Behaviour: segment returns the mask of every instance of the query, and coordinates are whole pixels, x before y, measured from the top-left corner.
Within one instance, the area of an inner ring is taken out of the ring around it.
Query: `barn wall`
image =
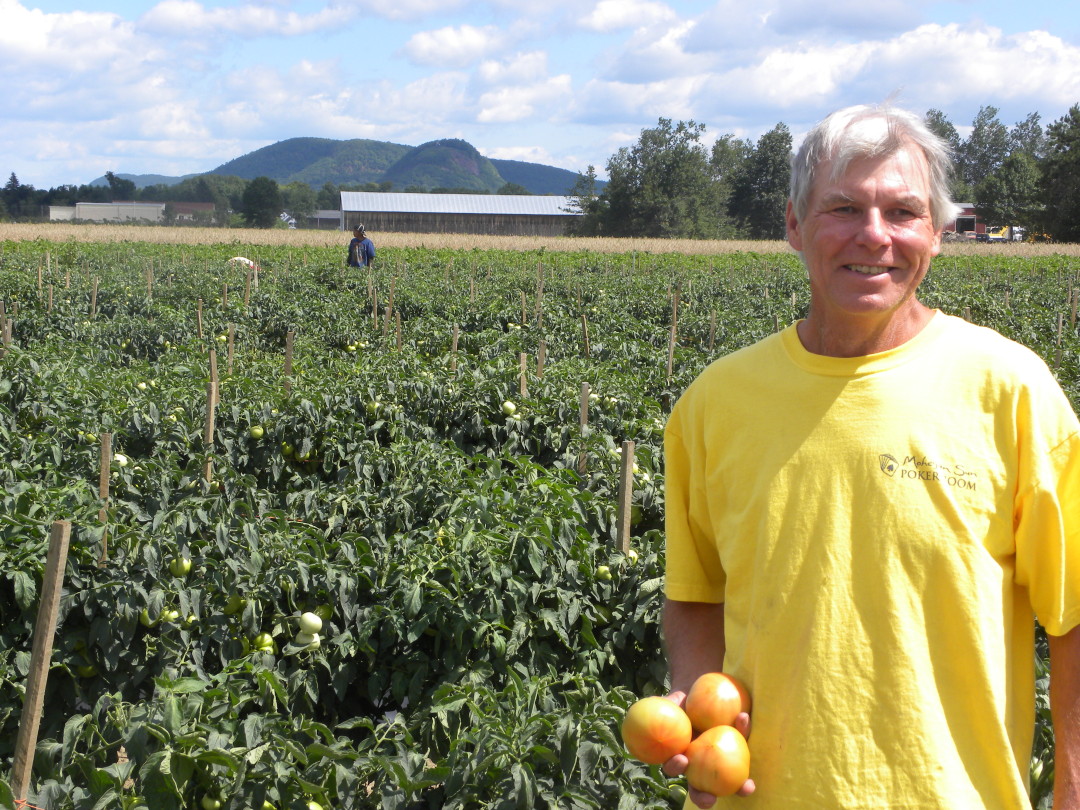
[[[462,233],[488,235],[559,236],[565,235],[569,224],[575,220],[574,216],[539,216],[445,213],[411,213],[365,212],[345,211],[344,216],[344,230],[351,230],[360,222],[371,232],[438,233]]]

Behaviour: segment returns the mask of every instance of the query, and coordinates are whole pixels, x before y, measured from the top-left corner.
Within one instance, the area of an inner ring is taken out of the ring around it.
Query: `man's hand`
[[[663,764],[663,771],[670,776],[681,776],[687,768],[688,760],[685,754],[677,754]],[[715,803],[718,797],[688,786],[688,795],[692,802],[699,808],[711,808]],[[735,728],[748,740],[750,731],[750,715],[744,712],[738,715],[735,721]],[[675,691],[665,697],[683,709],[685,705],[686,693],[682,691]],[[748,779],[735,795],[748,796],[754,792],[756,786],[752,779]]]

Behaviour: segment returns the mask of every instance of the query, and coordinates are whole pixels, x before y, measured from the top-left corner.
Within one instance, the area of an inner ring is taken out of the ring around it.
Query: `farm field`
[[[11,334],[0,355],[0,758],[5,776],[11,769],[33,629],[53,521],[71,521],[72,541],[29,799],[40,808],[670,808],[683,796],[680,783],[625,756],[616,726],[635,698],[664,690],[658,635],[663,563],[663,425],[671,403],[710,360],[768,334],[806,313],[806,277],[792,251],[774,243],[691,253],[652,244],[588,247],[435,245],[433,237],[381,241],[374,272],[344,268],[341,233],[318,234],[319,244],[245,231],[236,240],[181,240],[182,229],[91,228],[100,239],[0,225],[0,298]],[[1080,336],[1076,309],[1080,256],[986,248],[939,257],[923,287],[923,300],[996,329],[1034,348],[1056,371],[1074,407],[1080,408]],[[1032,797],[1045,805],[1054,767],[1045,688],[1045,648],[1036,664],[1041,669]],[[628,552],[620,546],[618,508],[622,454],[634,450]],[[144,233],[178,231],[174,241],[143,239]],[[321,619],[317,643],[301,613]],[[231,257],[256,259],[259,273]],[[0,806],[14,806],[0,782]]]

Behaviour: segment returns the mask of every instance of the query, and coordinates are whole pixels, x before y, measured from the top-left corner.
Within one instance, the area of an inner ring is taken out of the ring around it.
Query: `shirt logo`
[[[879,454],[879,464],[882,471],[889,476],[892,477],[896,472],[899,467],[899,463],[895,457],[889,454]]]
[[[927,482],[936,482],[952,488],[973,491],[977,490],[977,473],[960,463],[943,463],[924,456],[904,455],[902,461],[892,454],[882,453],[877,456],[880,471],[889,477],[904,480],[915,480]]]

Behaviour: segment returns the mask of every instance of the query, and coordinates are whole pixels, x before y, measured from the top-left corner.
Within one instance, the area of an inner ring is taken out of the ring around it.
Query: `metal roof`
[[[467,194],[392,193],[341,191],[341,211],[346,212],[418,213],[441,213],[495,215],[572,216],[577,215],[570,210],[574,198],[562,196]]]

